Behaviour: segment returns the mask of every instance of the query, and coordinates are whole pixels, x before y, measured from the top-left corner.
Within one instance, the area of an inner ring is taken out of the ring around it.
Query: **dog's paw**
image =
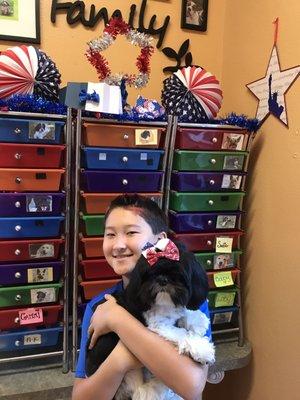
[[[190,356],[194,360],[200,363],[204,363],[213,364],[215,361],[215,349],[213,344],[205,337],[201,337],[198,335],[193,334],[189,334],[179,345],[179,352],[182,354],[186,354]]]

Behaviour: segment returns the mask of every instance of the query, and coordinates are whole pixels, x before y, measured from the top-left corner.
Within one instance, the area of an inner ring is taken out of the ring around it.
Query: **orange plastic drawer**
[[[1,156],[0,161],[0,167],[9,168],[57,168],[61,167],[62,153],[65,147],[66,146],[58,145],[40,145],[22,144],[0,143],[0,152]]]
[[[87,281],[84,281],[80,283],[81,288],[82,287],[85,300],[89,300],[96,296],[100,293],[106,289],[111,287],[117,284],[120,280],[121,279],[112,279],[110,280]]]
[[[154,126],[120,125],[99,124],[85,123],[83,128],[84,138],[84,144],[91,146],[138,148],[162,148],[165,135],[161,135],[166,130],[163,128]]]
[[[104,256],[103,251],[103,237],[84,238],[84,237],[80,239],[85,257],[89,258],[94,257],[94,258],[98,257],[102,257]]]
[[[109,206],[112,200],[113,200],[118,196],[123,193],[81,193],[82,197],[84,201],[86,213],[89,214],[104,214]],[[156,202],[160,205],[161,204],[162,194],[160,193],[145,193],[144,196],[150,198]]]
[[[85,279],[89,280],[90,279],[110,279],[114,278],[119,277],[110,266],[107,262],[105,258],[101,258],[103,259],[82,260],[81,263],[82,271]]]
[[[27,191],[58,191],[60,187],[62,177],[64,173],[64,169],[51,169],[53,170],[45,169],[14,169],[0,168],[0,190],[7,191],[16,191],[20,192]]]
[[[240,273],[240,270],[236,269],[235,269],[228,271],[222,271],[214,272],[216,271],[208,272],[207,271],[208,280],[210,289],[220,288],[233,286],[236,282],[237,278]]]
[[[21,314],[28,308],[20,308],[6,309],[0,310],[0,330],[8,330],[17,329],[36,326],[46,326],[53,325],[62,320],[62,312],[63,306],[58,304],[59,305],[51,305],[40,307],[33,307],[38,313],[43,315],[43,321],[36,323],[26,323],[25,325],[20,323],[20,317],[22,318],[24,314]]]

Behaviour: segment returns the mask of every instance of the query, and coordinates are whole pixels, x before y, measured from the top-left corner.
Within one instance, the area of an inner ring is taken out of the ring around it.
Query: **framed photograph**
[[[40,43],[40,0],[0,0],[0,40],[35,43]]]
[[[207,29],[208,4],[208,0],[182,0],[181,24],[181,29],[187,29],[201,31],[206,31]]]

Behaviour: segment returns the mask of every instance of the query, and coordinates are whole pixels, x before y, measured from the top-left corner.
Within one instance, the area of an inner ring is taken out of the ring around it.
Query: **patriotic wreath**
[[[111,19],[105,28],[102,36],[89,42],[88,44],[89,48],[86,52],[87,59],[95,67],[100,81],[103,81],[112,85],[121,85],[122,81],[136,88],[142,88],[148,84],[150,72],[150,59],[154,51],[154,47],[150,44],[153,38],[149,35],[139,32],[131,27],[120,18],[116,18]],[[112,45],[116,39],[118,35],[125,35],[126,39],[132,44],[141,48],[141,51],[136,60],[136,65],[139,72],[138,74],[112,74],[107,61],[101,53]]]

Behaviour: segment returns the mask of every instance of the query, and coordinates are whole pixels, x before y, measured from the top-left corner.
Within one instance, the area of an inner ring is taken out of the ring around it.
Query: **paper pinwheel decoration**
[[[48,100],[58,100],[58,93],[61,76],[54,62],[42,51],[31,46],[20,45],[8,49],[0,53],[0,98],[8,98],[17,94],[34,94]]]
[[[200,67],[193,66],[180,69],[164,81],[164,86],[162,92],[162,103],[168,114],[178,115],[180,121],[193,122],[199,121],[204,122],[215,118],[221,106],[222,100],[222,91],[219,82],[214,75]]]

